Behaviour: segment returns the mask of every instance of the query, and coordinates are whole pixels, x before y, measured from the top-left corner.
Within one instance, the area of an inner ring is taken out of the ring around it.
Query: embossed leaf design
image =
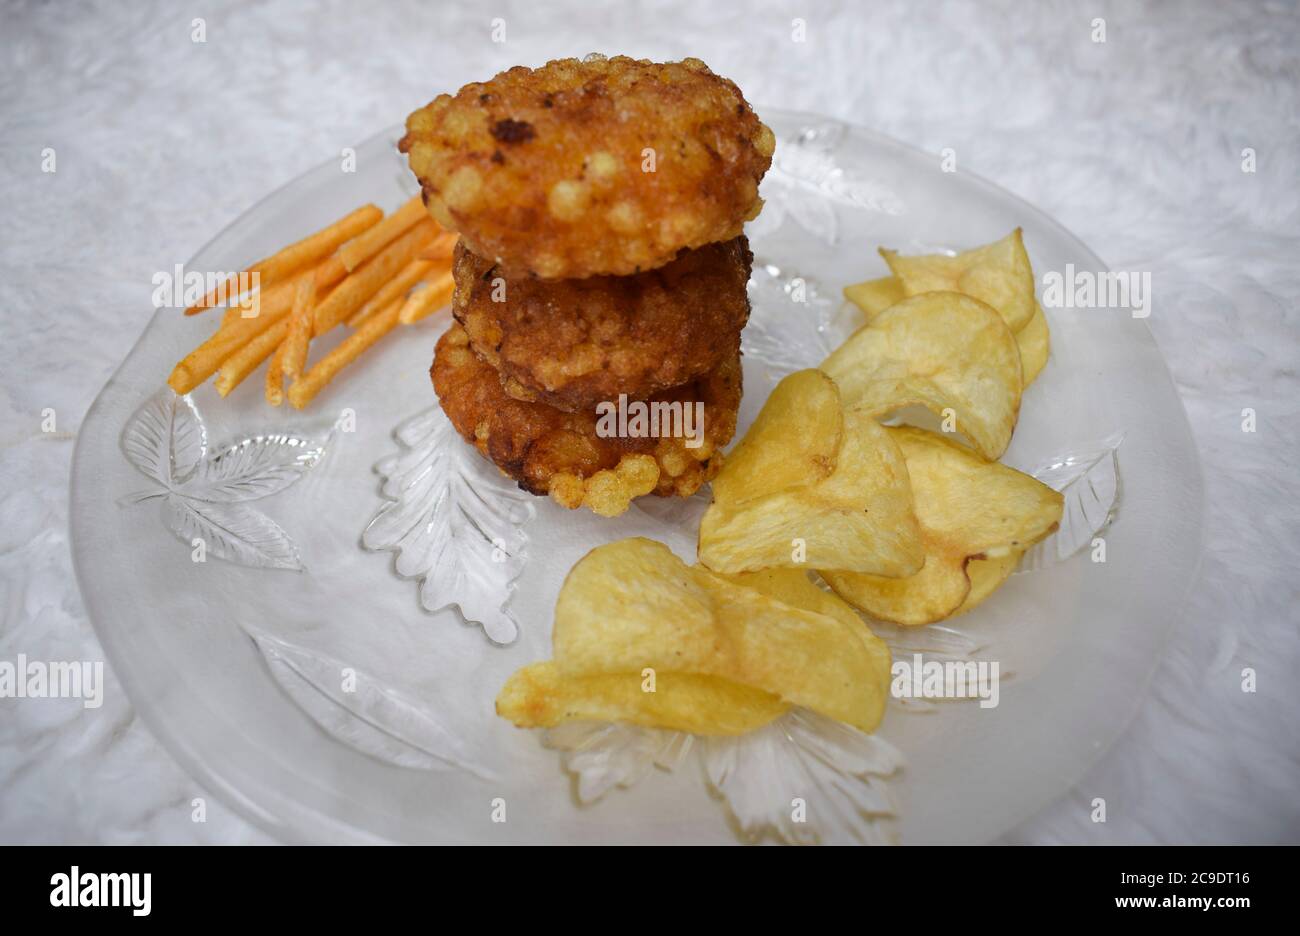
[[[178,489],[191,498],[226,503],[258,499],[278,492],[294,482],[320,459],[324,452],[323,446],[310,440],[284,434],[268,434],[245,439],[226,447],[202,463],[202,469]]]
[[[245,438],[208,457],[206,428],[191,398],[163,388],[137,410],[124,428],[120,443],[128,460],[160,488],[126,497],[125,504],[161,497],[164,525],[187,545],[201,538],[209,555],[247,566],[299,570],[303,568],[297,547],[281,527],[258,510],[243,503],[282,491],[319,460],[325,447],[309,439],[291,434],[265,434]]]
[[[272,675],[289,696],[329,735],[380,761],[408,768],[429,770],[447,766],[464,768],[485,780],[495,779],[473,763],[472,757],[455,734],[414,698],[378,683],[366,673],[353,666],[263,632],[247,631],[262,654]]]
[[[836,202],[862,209],[896,215],[905,210],[902,200],[892,188],[874,180],[848,174],[835,158],[835,150],[842,138],[845,127],[839,124],[828,123],[804,127],[779,141],[771,169],[762,183],[761,193],[765,200],[764,210],[750,227],[751,238],[767,235],[778,229],[787,217],[828,245],[833,246],[839,241],[839,225],[834,206]]]
[[[613,788],[632,786],[654,767],[676,771],[693,747],[699,748],[707,784],[718,794],[743,837],[754,842],[768,835],[793,843],[831,840],[843,832],[860,842],[883,843],[893,840],[892,820],[898,815],[885,781],[905,764],[897,749],[875,735],[868,735],[804,709],[795,709],[763,728],[733,738],[697,737],[687,734],[620,723],[570,723],[545,732],[544,744],[562,752],[562,767],[576,778],[580,803],[594,802]],[[796,798],[805,803],[805,822],[794,820]]]
[[[832,303],[825,297],[816,281],[787,272],[770,263],[759,262],[754,266],[748,286],[753,312],[749,323],[742,335],[743,351],[747,358],[764,364],[778,377],[801,369],[817,366],[831,350],[826,343],[824,326]]]
[[[205,427],[189,395],[177,396],[168,389],[154,395],[133,415],[122,435],[122,447],[129,461],[148,477],[169,488],[186,480],[195,472],[205,455],[207,443]]]
[[[527,542],[524,526],[535,515],[529,496],[493,469],[459,438],[440,407],[434,407],[404,422],[394,431],[401,450],[376,464],[376,471],[384,477],[382,495],[389,500],[367,525],[361,540],[367,549],[394,551],[396,571],[403,576],[421,579],[420,602],[430,612],[455,604],[467,620],[480,624],[489,640],[507,644],[518,636],[518,625],[507,607],[515,582],[523,567]]]
[[[918,654],[926,662],[978,662],[976,656],[987,644],[970,632],[944,624],[933,624],[921,627],[901,627],[873,620],[870,625],[873,632],[889,646],[892,658],[896,663],[901,660],[913,665]],[[966,696],[939,697],[930,699],[907,696],[901,697],[891,694],[890,704],[910,714],[937,712],[939,704],[964,703],[977,703],[976,699]],[[999,681],[1006,682],[1015,675],[1010,671],[999,671]]]
[[[891,844],[896,838],[892,824],[898,813],[885,781],[905,765],[901,752],[876,735],[867,734],[805,709],[797,709],[758,730],[733,738],[705,738],[701,746],[708,783],[723,799],[741,834],[754,842],[769,834],[790,843],[813,843],[838,839],[842,832],[865,844]],[[804,803],[804,821],[796,821],[796,799]]]
[[[243,565],[253,567],[301,570],[303,566],[296,546],[281,527],[263,513],[245,504],[202,501],[171,493],[165,496],[163,503],[164,521],[168,529],[186,544],[191,544],[196,538],[203,539],[207,554]]]
[[[1117,452],[1123,440],[1123,433],[1117,433],[1097,444],[1066,453],[1047,461],[1031,474],[1064,495],[1063,515],[1057,532],[1026,552],[1017,571],[1024,572],[1050,567],[1069,558],[1090,545],[1092,539],[1110,523],[1118,503],[1121,490]]]
[[[543,736],[545,746],[561,751],[562,767],[577,778],[577,798],[583,805],[595,802],[615,787],[627,788],[639,781],[655,766],[672,772],[679,767],[691,749],[694,736],[680,732],[651,729],[618,723],[570,722],[546,731]]]

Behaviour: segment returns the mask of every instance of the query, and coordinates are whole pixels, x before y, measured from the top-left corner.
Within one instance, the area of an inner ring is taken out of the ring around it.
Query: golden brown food
[[[750,310],[746,289],[752,258],[744,236],[685,252],[666,266],[634,276],[551,281],[501,278],[494,264],[458,245],[454,263],[456,286],[452,312],[465,329],[475,352],[499,371],[506,393],[518,399],[543,402],[570,412],[594,411],[599,402],[616,400],[621,392],[638,401],[691,381],[735,357]]]
[[[454,95],[444,94],[409,116],[400,146],[420,182],[429,211],[443,226],[458,231],[472,251],[499,264],[506,276],[555,279],[632,274],[667,264],[680,250],[735,238],[762,207],[757,188],[776,148],[773,133],[760,122],[734,83],[715,74],[697,58],[663,65],[625,57],[554,60],[539,68],[514,67],[486,82],[468,84]]]
[[[624,512],[633,498],[646,494],[690,496],[715,475],[722,465],[722,447],[733,437],[741,393],[741,367],[738,353],[693,383],[661,393],[649,401],[670,407],[678,403],[679,425],[699,430],[688,436],[655,437],[602,434],[597,413],[568,413],[543,404],[519,401],[505,394],[496,371],[472,352],[465,330],[456,323],[438,341],[431,373],[434,386],[443,407],[456,430],[524,490],[551,497],[566,508],[586,506],[601,515],[612,516]],[[697,402],[704,413],[702,426],[693,421]]]

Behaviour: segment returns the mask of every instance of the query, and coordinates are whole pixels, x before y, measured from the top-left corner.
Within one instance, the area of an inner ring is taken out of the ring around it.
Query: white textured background
[[[1177,380],[1202,457],[1207,491],[1207,544],[1199,582],[1138,719],[1077,789],[1008,837],[1015,842],[1300,842],[1300,587],[1300,509],[1297,505],[1300,314],[1300,13],[1289,3],[757,3],[590,3],[492,2],[461,8],[438,2],[24,4],[4,1],[0,13],[0,658],[103,659],[71,573],[67,535],[67,476],[79,420],[148,320],[152,273],[187,259],[217,230],[273,189],[405,115],[434,95],[512,65],[598,51],[671,60],[693,54],[739,83],[754,104],[819,111],[867,125],[933,152],[953,146],[961,166],[984,175],[1052,214],[1118,269],[1152,271],[1156,299],[1150,323]],[[266,838],[209,796],[207,823],[190,822],[190,799],[204,795],[149,735],[110,676],[104,707],[86,712],[77,701],[0,701],[0,841],[247,842]],[[1094,795],[1107,797],[1108,823],[1092,824],[1087,807]],[[1240,692],[1242,667],[1259,670],[1259,693]],[[507,43],[490,43],[490,18],[506,19]],[[791,18],[807,19],[807,43],[791,42]],[[40,432],[42,409],[56,410],[59,433]],[[1241,432],[1242,408],[1257,410],[1258,433]],[[40,172],[43,148],[56,149],[58,173]],[[207,43],[190,41],[193,17],[207,21]],[[1243,148],[1257,151],[1258,172],[1241,172]],[[1106,43],[1091,41],[1093,18],[1106,18]]]

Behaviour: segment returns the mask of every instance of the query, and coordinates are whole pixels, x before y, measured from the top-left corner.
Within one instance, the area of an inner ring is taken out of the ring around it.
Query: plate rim
[[[85,611],[103,652],[132,708],[163,748],[191,778],[259,830],[281,842],[325,842],[374,843],[390,840],[282,793],[256,780],[239,785],[239,770],[205,757],[182,732],[173,731],[154,706],[140,704],[142,691],[139,680],[127,676],[134,668],[87,598],[86,575],[74,544],[85,536],[81,510],[88,471],[85,427],[100,416],[125,367],[141,346],[159,316],[171,310],[159,308],[148,319],[128,351],[94,397],[79,425],[69,473],[69,551],[74,575]],[[1086,755],[1068,785],[1041,803],[1030,803],[1006,831],[1013,830],[1064,795],[1114,746],[1143,708],[1157,667],[1162,663],[1204,559],[1205,531],[1205,488],[1199,448],[1178,385],[1147,321],[1139,320],[1142,336],[1154,347],[1164,381],[1172,388],[1181,418],[1178,428],[1188,441],[1192,455],[1187,492],[1195,502],[1195,558],[1171,608],[1159,648],[1134,695],[1138,703],[1112,729],[1105,741]],[[972,171],[962,170],[963,178],[978,188],[1009,201],[1099,261],[1101,271],[1111,266],[1058,220],[1019,195]],[[837,123],[872,140],[876,144],[909,157],[927,156],[926,150],[850,120],[813,112],[780,108],[762,108],[757,110],[807,122]],[[268,191],[204,242],[190,257],[189,264],[242,225],[256,208],[322,169],[334,165],[335,159],[326,159]],[[403,125],[394,122],[356,143],[358,149],[390,136]]]

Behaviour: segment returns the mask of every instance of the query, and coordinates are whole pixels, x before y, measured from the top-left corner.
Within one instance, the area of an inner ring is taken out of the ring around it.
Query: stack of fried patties
[[[538,69],[517,67],[439,98],[411,115],[400,146],[420,182],[429,212],[442,225],[461,234],[454,262],[454,323],[438,342],[432,369],[434,387],[456,431],[524,489],[572,508],[586,506],[603,515],[619,514],[640,495],[689,496],[717,473],[735,425],[741,394],[740,335],[750,313],[746,290],[752,259],[742,226],[762,208],[757,187],[770,163],[775,141],[734,85],[697,60],[666,64],[593,56],[551,62]],[[688,435],[648,436],[634,418],[637,404],[703,404],[703,429]],[[632,419],[609,418],[620,409]]]

